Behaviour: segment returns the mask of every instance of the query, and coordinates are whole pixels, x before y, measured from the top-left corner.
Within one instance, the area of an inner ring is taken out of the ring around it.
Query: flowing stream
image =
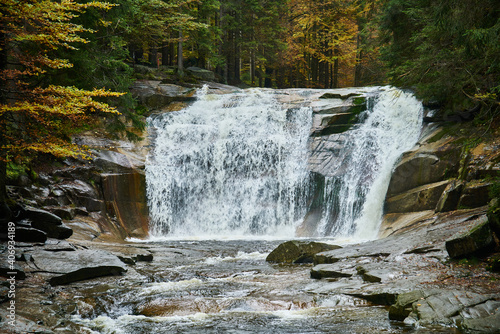
[[[265,257],[283,241],[296,238],[296,232],[310,209],[314,196],[321,193],[321,213],[313,239],[332,243],[375,238],[382,215],[382,206],[393,166],[402,153],[414,145],[420,135],[422,106],[411,94],[387,87],[366,89],[367,110],[358,115],[359,122],[346,133],[342,148],[333,166],[335,173],[325,176],[322,190],[309,170],[311,127],[315,116],[310,97],[322,95],[318,90],[271,91],[251,89],[223,95],[210,94],[206,87],[198,92],[197,101],[183,110],[151,116],[149,122],[154,145],[146,169],[147,188],[151,218],[150,239],[139,244],[154,254],[154,261],[148,264],[140,263],[119,282],[108,285],[101,290],[92,287],[79,289],[88,304],[102,305],[88,314],[80,314],[73,319],[93,333],[379,333],[398,333],[419,332],[388,321],[386,309],[351,296],[308,293],[326,282],[311,280],[309,273],[311,265],[283,265],[266,263]]]

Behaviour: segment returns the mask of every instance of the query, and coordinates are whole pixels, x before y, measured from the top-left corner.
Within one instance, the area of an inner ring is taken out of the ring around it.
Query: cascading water
[[[411,93],[392,88],[386,88],[373,97],[369,98],[366,112],[362,115],[363,119],[360,126],[350,131],[344,146],[341,157],[337,162],[336,167],[344,172],[340,175],[326,178],[325,182],[324,201],[325,205],[322,223],[319,227],[319,235],[326,236],[346,237],[350,236],[356,239],[374,239],[377,235],[383,212],[383,206],[393,167],[401,155],[412,148],[419,138],[422,126],[422,118],[423,106]]]
[[[167,113],[151,118],[149,124],[156,134],[155,147],[146,169],[147,187],[152,225],[150,235],[155,236],[167,235],[182,236],[210,236],[225,237],[261,235],[281,235],[289,237],[294,235],[294,228],[299,220],[305,215],[308,186],[307,153],[307,141],[311,124],[311,112],[309,108],[301,108],[288,112],[275,99],[272,91],[254,90],[224,95],[209,95],[205,87],[198,95],[198,101],[182,111]]]
[[[312,108],[306,106],[290,109],[278,102],[272,90],[249,90],[223,95],[207,94],[206,87],[199,92],[197,102],[181,111],[161,114],[149,119],[149,127],[155,135],[154,144],[146,170],[147,187],[151,219],[150,235],[155,236],[194,236],[201,237],[270,236],[288,238],[294,237],[296,227],[301,224],[309,208],[313,185],[308,167],[308,144],[312,120]],[[382,215],[382,209],[392,169],[400,155],[415,144],[420,134],[422,105],[409,93],[387,87],[378,91],[376,96],[368,99],[367,110],[360,115],[361,121],[359,125],[345,133],[347,138],[336,163],[337,176],[326,176],[321,221],[314,236],[354,236],[360,238],[375,238]],[[302,96],[307,96],[316,90],[302,91]]]

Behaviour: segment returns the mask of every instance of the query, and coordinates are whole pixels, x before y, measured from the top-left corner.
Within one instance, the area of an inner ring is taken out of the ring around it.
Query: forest
[[[110,133],[127,132],[126,123],[143,128],[142,111],[129,93],[129,87],[136,78],[137,68],[146,66],[175,73],[178,83],[184,80],[186,67],[197,67],[213,71],[218,82],[245,87],[289,88],[294,87],[329,88],[389,84],[412,89],[423,101],[440,107],[444,114],[468,111],[494,116],[499,109],[500,71],[500,3],[496,0],[146,0],[113,0],[109,2],[61,0],[0,0],[0,184],[5,185],[5,170],[8,162],[21,161],[39,153],[47,153],[56,156],[85,156],[87,151],[71,143],[71,136],[78,131],[89,129],[98,123],[105,123]],[[2,189],[0,201],[6,193]]]

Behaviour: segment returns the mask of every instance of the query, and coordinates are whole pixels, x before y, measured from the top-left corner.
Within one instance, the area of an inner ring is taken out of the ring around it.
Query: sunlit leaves
[[[48,153],[58,156],[85,156],[87,151],[71,142],[71,135],[94,121],[94,116],[103,113],[118,114],[118,110],[103,102],[103,98],[115,98],[123,95],[103,89],[84,90],[73,87],[39,84],[46,81],[46,72],[67,69],[73,66],[69,60],[57,57],[56,51],[63,49],[76,50],[78,46],[88,42],[82,35],[93,31],[73,22],[87,8],[111,9],[114,5],[108,3],[96,2],[81,4],[71,0],[50,1],[44,0],[0,0],[0,12],[1,18],[0,31],[2,35],[0,46],[4,56],[0,70],[0,92],[1,96],[0,111],[0,159],[5,160],[16,156],[39,152]]]

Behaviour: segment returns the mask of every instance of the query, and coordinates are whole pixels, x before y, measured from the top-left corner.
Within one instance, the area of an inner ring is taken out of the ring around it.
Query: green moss
[[[6,175],[8,180],[15,180],[19,178],[20,176],[24,175],[28,176],[27,169],[27,167],[23,164],[17,164],[13,162],[8,162],[7,165],[6,171]]]
[[[362,105],[366,103],[366,98],[364,97],[355,97],[353,100],[353,104],[356,105]]]

